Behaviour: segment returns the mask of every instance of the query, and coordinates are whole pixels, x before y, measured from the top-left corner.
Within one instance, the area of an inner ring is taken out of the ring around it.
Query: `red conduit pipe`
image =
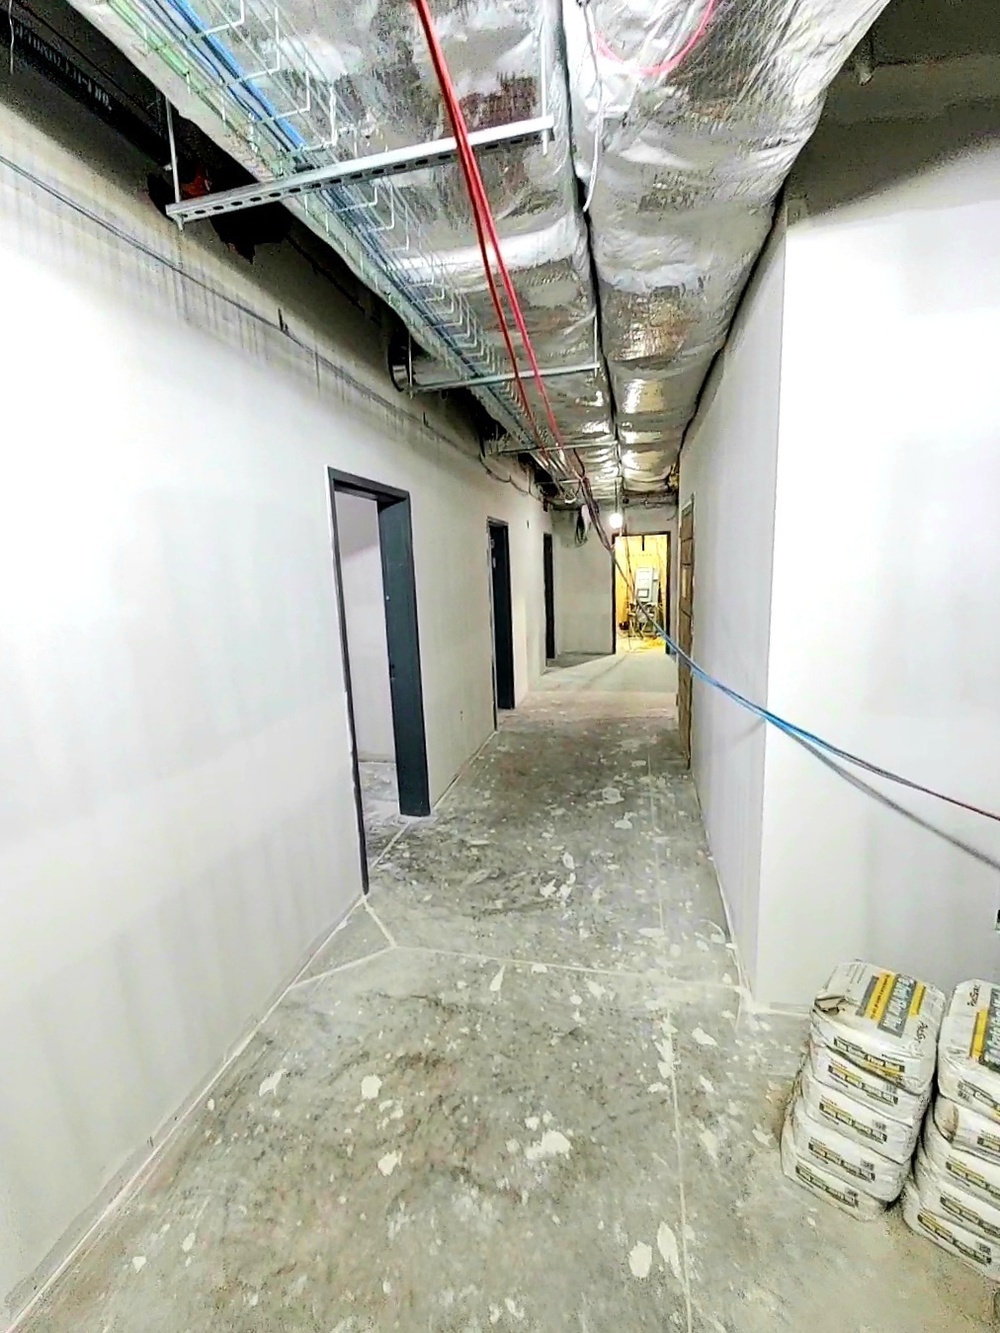
[[[460,161],[471,202],[487,278],[521,397],[544,455],[549,456],[533,413],[528,405],[506,323],[499,305],[488,254],[483,238],[484,229],[490,241],[511,311],[518,328],[546,414],[551,432],[558,445],[574,459],[588,507],[599,531],[598,516],[584,468],[577,452],[567,450],[556,420],[514,286],[502,254],[494,220],[460,105],[434,25],[427,0],[414,0],[428,44],[432,60],[458,148]]]

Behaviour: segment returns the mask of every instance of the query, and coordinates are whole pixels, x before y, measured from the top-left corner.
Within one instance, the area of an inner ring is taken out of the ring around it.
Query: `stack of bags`
[[[839,966],[813,1004],[807,1057],[797,1079],[785,1121],[781,1144],[783,1169],[789,1177],[858,1218],[878,1217],[902,1192],[932,1089],[938,1037],[945,1005],[945,995],[917,979],[856,961]]]
[[[957,986],[945,1014],[938,1050],[938,1091],[903,1199],[903,1214],[910,1227],[995,1280],[1000,1279],[1000,987],[978,979]]]

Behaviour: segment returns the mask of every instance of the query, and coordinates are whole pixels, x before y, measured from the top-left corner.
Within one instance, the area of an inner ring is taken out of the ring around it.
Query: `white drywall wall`
[[[1000,617],[997,613],[1000,578],[1000,405],[995,352],[1000,343],[1000,148],[969,150],[940,165],[950,126],[928,123],[863,128],[864,142],[830,136],[806,161],[795,188],[829,208],[788,230],[784,348],[772,615],[770,699],[774,708],[847,748],[969,801],[997,809],[1000,744]],[[993,929],[1000,898],[999,874],[850,787],[783,737],[771,735],[767,746],[758,991],[763,1000],[806,1003],[838,958],[862,955],[949,987],[963,977],[1000,975],[1000,938]],[[1000,828],[896,787],[896,800],[1000,860]],[[913,174],[905,175],[892,145],[905,139]],[[846,205],[828,188],[827,161]]]
[[[743,302],[726,347],[715,366],[682,453],[680,475],[680,508],[694,501],[693,656],[710,671],[754,699],[766,699],[776,458],[777,452],[784,274],[784,225],[780,218]],[[763,726],[725,697],[694,682],[692,764],[715,865],[743,962],[753,983],[755,972],[765,740]]]
[[[0,817],[0,1300],[70,1241],[98,1197],[119,1183],[359,892],[360,875],[332,561],[328,465],[410,490],[431,785],[435,798],[493,729],[485,520],[490,512],[510,522],[519,693],[543,669],[542,508],[478,466],[474,442],[432,403],[412,405],[386,383],[378,334],[293,255],[262,251],[253,270],[226,255],[209,231],[179,233],[140,199],[147,166],[67,104],[0,106],[0,139],[6,154],[196,275],[194,282],[123,243],[0,165],[0,353],[5,387],[0,498],[0,770],[6,775]],[[277,329],[278,303],[305,350]],[[482,550],[482,560],[455,559],[454,551]],[[310,349],[357,377],[353,385]],[[241,310],[202,286],[232,293]]]
[[[610,654],[613,650],[613,589],[611,557],[594,531],[589,531],[586,541],[580,546],[575,541],[576,513],[556,511],[552,514],[556,655],[593,654]]]
[[[336,498],[338,532],[355,727],[359,758],[371,760],[393,760],[395,755],[377,503],[371,499],[341,491]]]

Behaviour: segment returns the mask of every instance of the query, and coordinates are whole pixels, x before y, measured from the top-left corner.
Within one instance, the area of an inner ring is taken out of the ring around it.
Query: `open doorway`
[[[431,813],[422,693],[409,494],[330,469],[330,479],[334,559],[354,773],[355,792],[366,890],[368,868],[410,818]]]
[[[545,651],[546,662],[552,662],[556,657],[554,567],[552,533],[544,533],[543,538],[543,572]]]
[[[494,701],[495,710],[511,710],[515,705],[511,576],[508,526],[504,521],[489,519],[488,524],[489,553],[491,577],[491,605],[492,609]]]
[[[670,537],[668,533],[638,535],[622,534],[615,537],[614,586],[614,611],[615,649],[618,653],[652,650],[665,651],[666,646],[656,626],[669,630],[670,620],[669,578],[670,574]]]

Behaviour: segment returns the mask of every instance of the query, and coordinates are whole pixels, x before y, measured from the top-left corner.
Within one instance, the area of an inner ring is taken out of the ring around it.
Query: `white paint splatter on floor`
[[[139,1255],[132,1258],[132,1267],[137,1274],[146,1266],[147,1260],[145,1255]]]
[[[192,1231],[185,1236],[181,1244],[181,1248],[184,1253],[189,1253],[193,1248],[196,1241],[196,1233]]]
[[[699,1140],[707,1153],[714,1163],[718,1164],[718,1152],[719,1146],[717,1136],[709,1128],[703,1128],[699,1134]]]
[[[263,1080],[259,1086],[258,1097],[262,1098],[267,1095],[275,1093],[283,1077],[287,1071],[283,1067]]]
[[[489,984],[489,991],[496,994],[501,990],[503,983],[505,971],[505,966],[501,966],[497,973],[493,977]]]
[[[375,1075],[368,1075],[363,1078],[361,1086],[361,1092],[362,1098],[369,1100],[373,1100],[378,1097],[382,1084],[382,1079]]]
[[[568,1155],[571,1151],[572,1146],[568,1138],[560,1132],[555,1130],[547,1130],[537,1142],[529,1145],[525,1150],[525,1158],[530,1161],[536,1161],[555,1156]]]
[[[377,1163],[377,1167],[379,1171],[383,1176],[387,1177],[391,1175],[401,1160],[401,1154],[398,1152],[393,1152],[383,1156]]]
[[[657,1234],[657,1248],[662,1259],[677,1280],[682,1282],[682,1277],[677,1238],[673,1230],[666,1221],[661,1221]]]
[[[652,1262],[652,1248],[644,1242],[638,1242],[629,1253],[628,1260],[631,1273],[636,1279],[645,1279],[649,1274]]]
[[[692,1032],[692,1037],[697,1044],[704,1047],[714,1047],[718,1044],[715,1038],[706,1032],[701,1027],[696,1027]]]

